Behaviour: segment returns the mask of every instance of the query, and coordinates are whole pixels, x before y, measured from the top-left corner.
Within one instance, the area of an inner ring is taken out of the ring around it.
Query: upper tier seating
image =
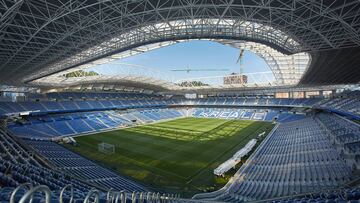
[[[308,99],[286,99],[274,98],[238,97],[211,97],[204,99],[192,99],[194,100],[178,99],[166,100],[161,96],[153,94],[133,93],[115,93],[93,92],[63,92],[43,94],[28,94],[27,97],[29,101],[27,102],[18,102],[22,104],[15,104],[12,102],[1,102],[0,107],[0,115],[3,112],[7,113],[12,112],[7,110],[10,104],[13,113],[14,112],[28,110],[55,109],[62,109],[61,104],[54,106],[55,104],[45,102],[57,100],[59,102],[70,101],[71,103],[76,102],[81,102],[84,100],[91,101],[95,100],[101,103],[104,101],[113,101],[134,100],[131,102],[142,101],[147,101],[158,100],[167,101],[162,104],[181,104],[190,103],[198,105],[226,105],[255,106],[253,105],[262,106],[310,106],[317,105],[326,108],[331,108],[359,114],[359,106],[360,91],[341,93],[338,98],[332,99],[320,99],[316,98]],[[114,107],[119,106],[106,102],[107,104],[98,106],[98,102],[95,102],[95,107]],[[84,108],[89,107],[86,103],[79,103],[80,106]],[[35,100],[41,100],[33,105]],[[9,103],[9,105],[3,104],[1,103]]]
[[[353,91],[351,92],[346,92],[339,95],[335,98],[324,100],[320,103],[316,105],[316,107],[321,108],[329,109],[338,111],[351,114],[353,115],[360,116],[360,91]]]
[[[50,93],[42,97],[49,98],[38,101],[33,100],[22,102],[0,102],[0,116],[4,116],[8,114],[15,114],[28,111],[35,114],[50,112],[55,113],[61,113],[83,111],[106,110],[121,109],[128,108],[159,107],[169,105],[214,105],[219,106],[223,105],[232,106],[311,106],[321,101],[321,99],[286,99],[264,98],[248,98],[244,97],[240,98],[228,97],[211,97],[204,99],[165,99],[159,96],[142,94],[126,93],[84,93],[80,92],[76,93],[72,92],[66,92],[62,93]]]
[[[231,97],[208,97],[210,98],[198,99],[186,100],[182,100],[181,104],[184,105],[222,105],[233,106],[231,105],[238,106],[311,106],[321,101],[323,99],[288,99],[266,98],[261,98]],[[174,103],[181,103],[176,101],[175,101]]]
[[[0,116],[8,114],[31,111],[34,115],[35,113],[54,112],[61,113],[68,112],[85,111],[104,110],[119,109],[130,108],[153,107],[162,106],[166,105],[166,102],[162,100],[124,100],[120,100],[106,101],[108,102],[93,100],[86,101],[59,101],[23,102],[0,102]]]
[[[165,100],[162,96],[152,94],[134,93],[128,93],[76,92],[63,92],[43,94],[29,94],[28,99],[33,100],[38,99],[43,102],[20,102],[20,104],[15,104],[12,102],[0,102],[0,115],[2,114],[23,111],[33,111],[38,110],[42,111],[75,110],[83,109],[82,110],[100,109],[119,108],[139,106],[162,105],[176,104],[177,105],[225,105],[248,106],[311,106],[315,105],[322,108],[329,108],[360,115],[360,91],[355,91],[341,94],[339,98],[325,100],[316,98],[308,99],[286,99],[243,97],[211,97],[204,99],[196,99],[192,100],[180,99]],[[45,102],[47,100],[57,100],[59,105],[53,104],[53,102]],[[87,102],[82,101],[86,98]],[[155,100],[159,101],[152,103]]]
[[[348,112],[356,115],[360,115],[360,101],[359,97],[355,97],[353,98],[337,98],[329,100],[328,101],[321,104],[319,107],[332,109],[344,112]]]
[[[95,99],[100,99],[98,100],[107,99],[130,99],[128,98],[135,99],[144,99],[161,98],[161,96],[156,95],[152,94],[136,93],[112,93],[96,92],[98,93],[90,92],[53,92],[55,93],[39,94],[28,94],[27,96],[29,99],[36,100],[36,99],[41,100],[70,100]]]

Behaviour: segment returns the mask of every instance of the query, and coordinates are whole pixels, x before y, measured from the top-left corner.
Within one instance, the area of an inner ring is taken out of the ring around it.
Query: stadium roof
[[[353,67],[358,64],[346,62],[346,59],[355,53],[349,53],[348,48],[359,53],[360,39],[360,1],[356,0],[333,1],[295,0],[202,0],[195,1],[183,0],[90,0],[78,1],[56,0],[0,0],[0,80],[6,84],[22,84],[44,76],[81,65],[101,58],[144,45],[167,41],[189,39],[213,39],[244,40],[264,44],[284,54],[293,54],[303,52],[310,52],[313,59],[308,72],[301,81],[302,84],[318,84],[359,82],[359,69]],[[337,62],[344,61],[346,65],[337,66],[330,64],[331,60],[322,60],[322,55],[331,58],[337,57]],[[342,77],[336,77],[340,72],[345,73]],[[335,69],[328,71],[330,65]],[[345,74],[352,71],[353,75]]]
[[[121,59],[148,51],[190,40],[177,40],[171,41],[156,43],[135,48],[82,65],[48,76],[34,80],[30,84],[41,87],[64,87],[85,84],[100,84],[107,80],[108,82],[128,84],[130,80],[132,84],[137,82],[145,88],[149,86],[156,87],[152,89],[173,90],[203,89],[216,88],[233,88],[234,85],[226,87],[222,85],[224,77],[229,75],[208,76],[193,78],[188,78],[180,79],[176,77],[167,77],[164,80],[164,74],[154,68],[133,64],[119,63],[117,59]],[[293,85],[298,84],[303,74],[310,64],[310,55],[304,52],[290,55],[286,55],[268,46],[259,43],[236,40],[204,39],[241,49],[247,50],[253,52],[263,59],[269,66],[271,71],[265,72],[247,73],[248,78],[246,84],[239,86],[249,88],[261,86],[272,86]],[[90,68],[98,66],[103,64],[110,64],[122,67],[117,70],[117,75],[107,75],[99,74],[95,76],[89,76],[79,73],[77,77],[67,77],[66,75],[75,71],[82,70],[86,71]],[[203,87],[196,87],[192,85],[190,81],[200,81],[207,85]],[[185,81],[189,84],[187,87],[177,85]]]

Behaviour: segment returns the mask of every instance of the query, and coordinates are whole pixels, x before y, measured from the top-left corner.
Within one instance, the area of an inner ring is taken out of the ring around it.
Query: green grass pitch
[[[248,141],[264,131],[269,132],[273,128],[273,124],[266,122],[260,122],[240,120],[232,120],[201,118],[182,118],[180,119],[152,124],[91,135],[76,137],[78,146],[66,145],[70,149],[111,169],[138,182],[164,192],[179,193],[183,196],[189,197],[199,192],[210,191],[220,188],[226,183],[231,172],[224,178],[217,177],[213,174],[213,170],[222,163],[228,159],[237,151],[243,147]],[[115,154],[105,154],[98,152],[98,143],[105,142],[115,145]]]

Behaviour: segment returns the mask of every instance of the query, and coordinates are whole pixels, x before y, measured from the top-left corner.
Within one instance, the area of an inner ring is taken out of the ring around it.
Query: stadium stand
[[[141,186],[115,174],[80,156],[69,151],[56,143],[47,141],[25,140],[20,144],[18,139],[12,137],[12,135],[0,128],[0,202],[19,202],[29,193],[32,201],[37,203],[46,202],[45,197],[40,191],[50,195],[49,202],[60,202],[60,198],[65,202],[74,202],[78,203],[83,202],[94,201],[94,196],[98,197],[99,202],[104,202],[115,201],[116,196],[120,201],[120,193],[114,190],[121,191],[122,201],[135,199],[145,201],[160,201],[160,199],[172,199],[176,197],[158,193],[149,192]],[[42,157],[34,155],[33,147],[36,153],[40,153]],[[137,190],[137,194],[132,192]],[[25,143],[26,148],[22,147]],[[54,167],[50,167],[53,163]],[[79,179],[75,178],[77,175]],[[50,165],[46,162],[49,161]]]
[[[55,93],[39,94],[29,94],[28,97],[32,100],[81,100],[86,99],[99,100],[120,99],[137,99],[135,100],[154,99],[161,98],[161,96],[153,95],[155,94],[132,93],[109,93],[95,92],[97,93],[91,92],[53,92]]]
[[[360,91],[354,91],[350,92],[342,93],[333,98],[324,100],[317,105],[315,106],[319,108],[327,109],[348,114],[354,115],[358,118],[360,115]]]
[[[314,116],[299,112],[295,113],[290,108],[322,108],[345,109],[337,107],[347,102],[337,98],[331,100],[311,99],[286,99],[234,97],[216,97],[204,99],[164,99],[158,96],[136,94],[96,93],[54,93],[43,96],[38,95],[31,97],[34,101],[18,102],[0,102],[2,113],[11,113],[23,111],[40,111],[41,114],[31,114],[25,117],[8,122],[8,127],[29,149],[52,167],[43,169],[49,171],[61,171],[62,180],[67,177],[77,177],[73,188],[78,187],[75,197],[81,201],[87,195],[87,191],[95,185],[105,191],[110,189],[123,190],[127,192],[135,191],[145,194],[148,189],[109,170],[77,154],[50,140],[62,137],[99,132],[113,129],[189,116],[211,118],[254,120],[280,123],[277,129],[269,136],[265,140],[248,161],[237,173],[232,184],[223,189],[213,193],[196,195],[194,199],[224,201],[228,202],[239,201],[252,201],[275,198],[274,202],[295,201],[333,200],[338,199],[351,200],[357,198],[358,189],[337,189],[352,179],[352,170],[359,170],[360,160],[359,153],[360,129],[358,125],[335,114],[319,113]],[[16,178],[9,179],[7,174],[2,180],[5,188],[0,191],[3,199],[9,200],[11,193],[17,185],[27,182],[48,185],[54,199],[58,198],[60,189],[70,183],[69,182],[56,186],[47,182],[16,176],[19,173],[14,173]],[[33,167],[42,167],[36,160],[27,158],[31,163],[25,163]],[[4,163],[9,168],[17,168],[8,161]],[[328,192],[312,193],[311,199],[308,193],[315,190]],[[13,141],[14,149],[22,148]],[[3,173],[9,174],[9,170],[4,168]],[[102,191],[102,200],[107,199]],[[68,182],[76,179],[68,178]],[[11,162],[14,157],[10,156]],[[26,193],[23,189],[21,194]]]
[[[209,195],[211,197],[223,201],[249,201],[295,195],[297,197],[272,201],[274,202],[303,201],[337,200],[341,199],[348,200],[357,199],[359,195],[359,189],[346,189],[339,191],[334,189],[351,180],[351,171],[354,167],[358,167],[357,162],[358,151],[352,151],[352,143],[357,143],[360,136],[358,125],[333,114],[320,113],[313,117],[307,117],[303,116],[285,124],[280,124],[251,157],[248,162],[252,164],[245,165],[241,168],[235,177],[239,177],[223,192]],[[147,191],[140,186],[113,173],[51,141],[31,140],[25,139],[24,141],[56,168],[52,171],[62,171],[62,179],[69,174],[79,177],[79,181],[75,183],[82,189],[75,194],[78,199],[84,198],[89,187],[83,181],[106,188],[125,189],[139,191]],[[25,161],[27,167],[42,167],[39,163],[26,152],[20,152],[21,156],[15,156],[2,144],[2,149],[7,149],[7,160],[2,159],[4,165],[17,172],[20,160]],[[0,195],[2,199],[9,199],[14,187],[23,182],[32,182],[30,179],[14,179],[19,177],[14,171],[13,179],[6,178],[2,178],[2,185],[6,187],[1,190]],[[207,112],[210,116],[216,114],[211,111],[217,111],[216,115],[230,115],[234,112],[246,112],[241,110],[225,113],[219,112],[219,109],[193,109],[194,116],[199,116]],[[165,116],[159,116],[159,111],[155,111],[154,117],[148,115],[149,112],[136,112],[148,118],[159,119],[167,119],[169,115],[184,115],[177,111],[166,111]],[[21,147],[13,140],[8,137],[1,142],[5,141],[19,153]],[[64,184],[57,187],[49,182],[33,182],[49,186],[52,191],[60,189]],[[315,190],[316,191],[323,190],[336,192],[316,193],[311,193],[311,196],[304,194]],[[194,198],[206,199],[210,198],[205,194],[200,194]],[[344,150],[337,151],[337,144],[332,145],[333,141],[338,142]],[[48,119],[56,120],[61,116],[52,116]],[[53,192],[53,200],[59,192]],[[328,135],[329,130],[336,135]],[[327,136],[335,136],[330,141]],[[9,174],[11,170],[1,170]],[[26,192],[22,190],[19,197]],[[1,130],[3,139],[5,133]],[[344,153],[348,155],[343,158]],[[15,165],[10,164],[15,161]]]
[[[336,114],[332,115],[321,113],[316,116],[318,122],[319,122],[327,129],[329,138],[333,144],[337,147],[338,150],[354,169],[360,169],[360,127],[359,125],[337,115]]]
[[[360,0],[161,0],[0,0],[0,203],[212,203],[229,202],[318,203],[360,203]],[[200,40],[238,50],[237,59],[225,59],[233,54],[222,53],[222,49],[191,49],[188,54],[183,48],[173,57],[166,52],[152,64],[151,60],[127,60],[132,56],[169,46]],[[202,69],[192,68],[166,70],[165,67],[179,67],[196,60],[205,62]],[[106,146],[114,150],[109,154],[105,153]],[[216,68],[225,65],[229,70]]]
[[[64,114],[60,114],[43,116],[31,117],[26,120],[14,122],[8,125],[9,129],[14,132],[17,136],[25,138],[48,139],[56,137],[70,136],[78,134],[91,133],[127,126],[140,123],[148,123],[157,121],[182,117],[184,112],[174,109],[152,109],[150,110],[136,111],[129,113],[120,113],[113,111],[89,112]]]
[[[114,111],[85,112],[79,113],[59,114],[42,116],[30,117],[25,120],[17,121],[9,124],[8,126],[10,130],[20,137],[26,138],[47,139],[51,139],[55,137],[61,137],[82,134],[91,133],[118,128],[130,126],[136,124],[141,124],[154,122],[183,117],[187,115],[191,115],[195,117],[233,119],[286,122],[304,118],[305,114],[297,114],[280,110],[262,109],[241,109],[207,108],[192,108],[187,110],[183,108],[181,109],[154,109],[142,110],[122,113]]]
[[[5,116],[3,115],[10,114],[15,114],[21,112],[32,112],[33,114],[46,113],[62,113],[78,111],[87,111],[102,110],[123,109],[130,108],[153,107],[155,108],[160,106],[164,106],[167,102],[160,100],[117,100],[109,101],[88,100],[84,101],[44,101],[36,102],[38,101],[18,102],[0,102],[0,115]]]
[[[33,153],[28,151],[20,146],[8,133],[1,129],[0,132],[0,150],[1,154],[0,159],[0,186],[2,187],[0,190],[0,201],[9,201],[11,193],[15,187],[23,183],[31,183],[35,185],[42,184],[47,185],[50,190],[57,191],[59,192],[65,185],[72,184],[75,196],[75,198],[84,198],[86,194],[84,192],[88,191],[92,187],[65,174],[52,169],[46,168],[34,158]],[[17,195],[14,202],[18,202],[25,191],[21,190]],[[35,201],[40,199],[36,197],[34,197]],[[69,193],[66,193],[67,197],[69,197]]]
[[[3,116],[7,114],[14,114],[28,111],[34,114],[43,113],[63,113],[79,111],[110,110],[132,108],[149,108],[164,107],[172,105],[180,105],[191,106],[195,105],[200,106],[222,106],[226,105],[239,107],[244,106],[246,107],[251,106],[263,106],[270,107],[274,106],[285,107],[310,107],[321,101],[321,99],[291,99],[293,100],[285,99],[273,99],[261,98],[262,102],[257,102],[261,99],[249,98],[218,98],[196,99],[187,100],[183,99],[179,100],[175,99],[162,99],[158,97],[155,99],[151,98],[135,99],[138,97],[131,95],[135,97],[124,97],[120,98],[114,96],[103,99],[94,98],[90,96],[82,99],[72,100],[46,101],[7,102],[0,102],[0,116]],[[107,95],[118,94],[114,93],[108,93]],[[72,93],[71,95],[76,95],[76,93]],[[89,95],[96,95],[95,93]]]
[[[252,201],[299,194],[306,193],[318,190],[331,189],[335,189],[351,180],[352,169],[340,155],[327,136],[326,131],[321,128],[323,127],[314,120],[317,118],[310,117],[299,120],[280,124],[273,133],[269,135],[263,143],[241,168],[236,175],[234,180],[228,187],[214,193],[197,195],[193,198],[200,199],[220,200],[233,202]]]
[[[63,171],[64,173],[71,174],[83,180],[99,186],[106,189],[110,189],[132,191],[136,191],[141,192],[146,191],[143,187],[137,184],[118,175],[113,172],[98,165],[93,162],[74,153],[70,151],[56,143],[49,141],[28,140],[24,140],[28,145],[32,147],[35,151],[39,153],[55,166],[58,171]]]
[[[196,117],[214,118],[231,119],[257,120],[266,121],[273,121],[284,122],[291,121],[304,118],[306,114],[295,114],[292,112],[286,112],[281,110],[263,109],[255,109],[257,108],[249,109],[240,109],[208,108],[199,108],[194,110],[193,116]]]

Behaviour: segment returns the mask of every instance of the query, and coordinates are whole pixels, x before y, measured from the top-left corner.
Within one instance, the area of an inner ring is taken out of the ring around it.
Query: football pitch
[[[236,170],[229,172],[225,178],[217,177],[213,174],[213,170],[239,150],[251,139],[257,137],[257,135],[265,131],[266,135],[273,128],[273,124],[266,122],[238,120],[231,120],[204,118],[181,118],[181,119],[140,126],[96,134],[76,137],[78,146],[64,145],[72,150],[96,162],[136,181],[157,190],[174,193],[180,193],[184,197],[189,197],[197,193],[207,191],[212,191],[221,188],[227,181],[229,176],[233,175]],[[103,142],[115,145],[115,154],[106,154],[98,151],[98,144]]]

